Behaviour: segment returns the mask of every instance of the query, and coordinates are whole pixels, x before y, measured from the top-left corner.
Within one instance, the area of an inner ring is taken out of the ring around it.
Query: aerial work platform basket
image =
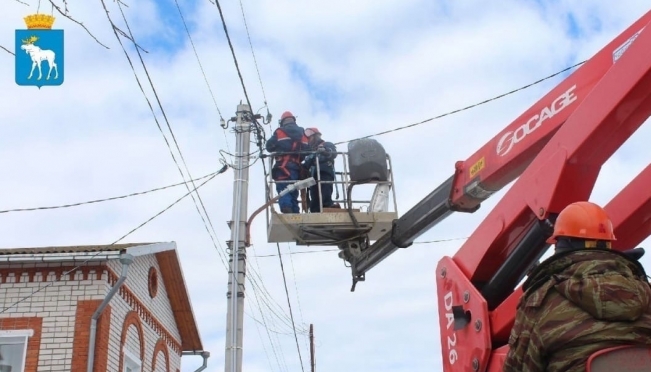
[[[311,192],[307,189],[299,192],[299,202],[302,206],[301,213],[281,213],[277,203],[271,204],[266,210],[268,243],[292,242],[301,245],[344,245],[354,241],[374,241],[391,229],[393,220],[398,217],[392,168],[390,156],[386,153],[380,143],[372,139],[363,139],[349,142],[347,152],[337,152],[337,156],[334,160],[335,181],[321,180],[319,162],[315,162],[316,171],[311,174],[317,182],[313,187],[320,190],[321,186],[327,183],[333,184],[332,200],[339,206],[334,208],[323,208],[322,196],[319,199],[320,213],[310,212],[306,200]],[[266,178],[267,202],[277,196],[276,183],[293,183],[297,181],[275,181],[269,174]],[[268,159],[270,168],[273,164],[273,153]]]

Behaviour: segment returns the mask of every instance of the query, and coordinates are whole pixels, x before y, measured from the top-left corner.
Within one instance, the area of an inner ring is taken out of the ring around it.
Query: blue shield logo
[[[63,30],[32,29],[30,30],[16,30],[15,35],[15,80],[18,85],[25,86],[36,86],[40,89],[43,86],[53,86],[62,85],[64,78],[64,45]]]

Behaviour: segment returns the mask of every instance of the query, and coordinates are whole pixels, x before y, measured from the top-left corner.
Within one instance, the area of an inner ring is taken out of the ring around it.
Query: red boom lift
[[[444,371],[500,371],[508,348],[508,337],[514,321],[516,305],[522,293],[519,283],[550,247],[545,241],[550,234],[556,215],[567,205],[578,200],[588,200],[602,166],[651,114],[651,11],[643,16],[469,158],[455,164],[455,174],[400,218],[393,221],[392,229],[359,253],[348,255],[353,277],[353,291],[357,282],[365,280],[365,273],[399,248],[407,248],[422,234],[454,212],[475,212],[483,201],[518,177],[516,182],[453,257],[443,257],[437,266],[436,277]],[[613,220],[617,238],[614,248],[620,250],[632,248],[648,237],[651,229],[651,165],[645,169],[605,207]],[[591,371],[602,371],[632,359],[626,349],[614,357],[604,361],[594,355]],[[651,370],[651,360],[647,355],[644,370]]]

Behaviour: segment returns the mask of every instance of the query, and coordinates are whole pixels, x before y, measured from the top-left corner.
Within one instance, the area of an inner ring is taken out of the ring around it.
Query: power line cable
[[[293,261],[292,254],[289,255],[292,271],[297,301],[299,309],[299,313],[302,325],[305,325],[302,309],[298,286],[298,282],[296,278],[296,272]],[[305,333],[303,339],[305,343],[306,350],[309,350],[308,335]],[[287,247],[289,252],[291,253],[291,248],[289,243],[287,243]]]
[[[299,359],[302,371],[304,372],[304,368],[300,348],[296,331],[294,319],[291,304],[290,298],[287,285],[283,262],[281,253],[279,243],[276,243],[281,270],[283,278],[284,286],[286,294],[288,306],[292,322],[294,332],[294,336],[299,357]]]
[[[214,240],[217,234],[212,223],[210,218],[206,210],[202,200],[199,193],[197,191],[197,196],[208,221],[208,225],[206,222],[195,200],[193,195],[191,195],[196,208],[212,241],[214,247],[217,249],[223,264],[226,265],[223,255],[223,248],[218,240]],[[150,102],[146,96],[138,78],[135,72],[135,69],[124,47],[121,47],[125,53],[133,71],[137,81],[149,105],[155,120],[161,133],[163,136],[172,156],[174,161],[182,176],[185,179],[183,172],[181,170],[180,166],[176,160],[166,137],[163,132],[161,127],[156,117]],[[186,171],[190,174],[182,154],[173,134],[171,127],[164,112],[164,107],[163,109],[162,104],[156,94],[157,101],[161,110],[163,114],[168,127],[174,139],[177,149],[186,168]],[[135,39],[128,25],[128,22],[123,12],[122,13],[123,18],[130,34],[130,40],[135,43]],[[137,49],[139,57],[145,71],[147,71],[146,65],[143,60],[141,55]],[[155,92],[155,88],[148,73],[147,74],[152,90],[153,89]],[[251,277],[248,278],[254,288],[256,287],[256,283],[251,281]],[[267,302],[263,301],[267,306],[271,310],[273,310]],[[283,319],[278,314],[274,312],[274,313],[279,319]],[[209,224],[213,233],[210,232],[208,226]],[[118,39],[122,46],[122,41]],[[113,24],[111,20],[109,17],[109,21]],[[263,293],[269,293],[263,290]],[[239,282],[236,277],[235,280]],[[114,25],[114,30],[116,28]],[[187,188],[187,182],[186,185]]]
[[[244,312],[245,314],[257,324],[262,325],[264,325],[264,322],[258,319],[247,312]],[[291,336],[294,334],[291,332],[284,332],[272,329],[269,329],[270,332],[273,333],[281,335]]]
[[[175,0],[176,5],[187,35],[193,50],[195,56],[203,76],[205,82],[213,101],[215,107],[219,115],[220,119],[224,120],[222,114],[217,104],[216,99],[211,87],[204,69],[199,56],[188,27],[179,4],[177,0]],[[230,148],[228,139],[226,135],[226,130],[223,128],[223,132],[226,143],[227,148],[230,153]]]
[[[168,129],[190,180],[194,187],[191,174],[176,138],[154,85],[141,54],[138,48],[136,46],[136,52],[140,60],[157,102],[166,123]],[[120,2],[117,2],[118,6],[132,41],[136,45],[135,37],[132,32],[121,6]],[[205,214],[209,224],[214,229],[199,192],[195,192]],[[184,181],[186,180],[182,170],[172,152],[170,148],[173,159]],[[199,213],[203,221],[203,217],[199,211]],[[189,184],[185,186],[189,189]],[[161,129],[161,133],[165,136]],[[192,196],[192,197],[194,201],[194,196]]]
[[[4,213],[19,212],[56,209],[67,208],[91,204],[127,198],[135,196],[144,195],[150,193],[167,189],[185,184],[185,181],[180,183],[174,184],[162,187],[152,189],[145,191],[139,192],[118,196],[106,198],[87,201],[68,204],[53,206],[38,207],[26,208],[19,208],[4,210],[0,210],[0,214]],[[214,172],[195,179],[192,181],[198,181],[217,174],[217,172]]]
[[[294,251],[286,254],[292,255],[299,254],[325,253],[328,252],[341,251],[341,249],[323,249],[321,250]],[[447,242],[451,241],[468,239],[468,237],[464,237],[462,238],[455,238],[435,240],[416,242],[412,244],[425,244],[436,243]],[[279,254],[270,254],[266,255],[256,255],[251,257],[259,258],[276,257]]]
[[[119,31],[134,44],[135,48],[162,114],[187,172],[191,182],[194,186],[190,172],[182,153],[160,100],[139,49],[122,8],[118,0],[118,7],[121,13],[129,34],[128,36],[118,28],[111,19],[104,0],[101,0],[110,24],[117,39],[126,57],[133,72],[137,83],[149,107],[158,128],[161,133],[174,161],[188,190],[190,189],[183,172],[176,158],[169,142],[159,122],[152,105],[144,90],[131,59],[124,46],[119,36],[117,31]],[[200,210],[194,195],[190,194],[196,209],[215,247],[218,247],[215,242],[216,232],[200,195],[197,190],[196,193],[206,217],[205,219]],[[215,234],[215,237],[210,233],[209,224]],[[220,255],[222,261],[225,259]],[[205,223],[207,218],[208,224]]]
[[[267,106],[267,113],[269,111],[267,104],[267,100],[262,80],[259,68],[258,67],[257,61],[252,43],[249,31],[242,0],[239,1],[244,23],[248,39],[254,62],[255,66],[258,76],[264,100],[265,106]]]
[[[228,167],[224,167],[218,172],[214,174],[202,183],[195,187],[195,190],[190,191],[181,197],[161,211],[156,214],[130,231],[123,235],[108,246],[114,245],[141,228],[177,204],[192,193],[192,192],[201,187],[218,175],[226,171]],[[55,284],[55,280],[49,284],[41,287],[40,284],[37,289],[26,296],[6,307],[0,312],[0,314],[4,313],[15,306],[32,297],[37,293]],[[99,250],[98,252],[84,260],[71,269],[62,273],[63,276],[70,274],[92,259],[104,252]]]
[[[273,334],[273,338],[274,336],[276,341],[277,342],[280,355],[280,358],[283,364],[284,370],[285,372],[289,372],[289,369],[287,365],[287,359],[284,352],[283,345],[281,342],[278,334]]]
[[[254,321],[258,335],[261,343],[269,366],[269,371],[274,371],[274,367],[272,365],[270,356],[265,343],[261,332],[260,331],[259,321],[256,320],[255,323]],[[269,330],[268,330],[266,325],[264,325],[265,329],[267,329],[267,333],[269,333]]]
[[[258,272],[254,270],[251,270],[251,276],[250,283],[261,292],[261,296],[263,303],[267,308],[279,321],[290,329],[294,329],[291,316],[287,316],[284,309],[275,301],[264,284],[264,282],[262,278]],[[303,328],[298,330],[298,333],[305,334],[307,333],[307,329]],[[255,278],[257,275],[257,279]]]
[[[258,304],[258,309],[262,318],[263,324],[266,330],[270,345],[274,355],[279,370],[282,370],[278,356],[278,351],[277,353],[276,348],[270,333],[269,327],[267,326],[266,319],[262,311],[262,307],[260,303],[256,289],[254,286],[253,290],[256,301]],[[256,258],[256,264],[258,264],[258,268],[260,267]],[[253,247],[254,252],[255,254],[255,247]],[[265,351],[266,353],[266,348]],[[271,361],[270,364],[271,366]]]
[[[232,56],[237,72],[243,91],[247,103],[251,112],[251,118],[256,130],[257,142],[261,158],[264,150],[261,143],[266,139],[264,130],[253,114],[253,107],[249,98],[243,78],[239,66],[232,42],[228,32],[227,26],[225,20],[219,0],[215,0],[215,3],[218,9],[225,34]],[[267,171],[264,159],[262,162],[265,179],[267,176]],[[265,183],[267,191],[267,195],[269,194],[268,185]]]
[[[365,136],[335,143],[337,145],[358,140],[382,135],[413,127],[454,114],[479,106],[504,97],[533,86],[583,64],[588,61],[585,60],[576,64],[566,68],[553,74],[521,87],[499,95],[477,103],[458,109],[415,123]]]
[[[210,85],[206,74],[204,70],[190,32],[186,22],[179,4],[178,0],[174,0],[176,5],[187,35],[200,68],[205,82],[207,86],[213,101],[216,109],[220,117],[223,118],[222,114],[217,104],[214,94]]]
[[[102,1],[107,17],[113,28],[113,30],[131,67],[137,82],[149,106],[155,121],[166,143],[174,161],[185,182],[185,177],[176,159],[169,143],[156,116],[150,101],[146,95],[138,77],[132,62],[122,42],[117,34],[118,29],[112,21],[103,0]],[[204,212],[208,221],[207,225],[206,222],[193,195],[191,196],[195,206],[200,216],[205,228],[209,235],[213,245],[217,251],[222,262],[228,271],[224,250],[218,239],[216,240],[217,234],[201,198],[199,193],[196,192]],[[177,142],[175,138],[161,102],[156,93],[152,80],[148,73],[146,65],[140,53],[121,6],[120,11],[131,37],[121,32],[124,36],[132,41],[136,47],[137,52],[142,65],[146,73],[151,87],[156,97],[160,109],[166,122],[184,164],[189,176],[190,173]],[[212,234],[209,228],[208,223],[213,232]],[[235,281],[239,282],[238,278],[234,278]]]
[[[250,109],[253,110],[253,107],[250,102],[245,85],[239,66],[235,53],[233,45],[230,38],[225,20],[223,14],[220,4],[219,0],[216,0],[215,3],[218,9],[227,41],[232,54],[232,56],[243,90],[247,103]]]
[[[287,371],[287,365],[281,343],[278,345],[278,349],[280,352],[280,357],[282,361],[282,367],[278,359],[278,354],[276,351],[276,347],[274,341],[269,334],[269,340],[273,349],[276,360],[279,370],[283,370]],[[255,265],[259,268],[260,267],[259,262],[256,257],[253,261]],[[253,252],[254,252],[254,258],[256,254],[255,246],[252,246]],[[261,277],[259,273],[256,273],[262,283],[264,284]],[[307,336],[307,330],[304,330],[303,334]],[[255,292],[257,297],[257,291],[254,290]],[[279,319],[282,321],[284,319]],[[281,312],[283,311],[281,308]],[[253,266],[250,267],[253,268]],[[277,341],[277,335],[276,338]]]
[[[120,11],[131,37],[130,38],[125,33],[124,36],[128,38],[136,45],[136,49],[139,58],[144,69],[161,111],[175,143],[187,172],[189,176],[190,174],[189,170],[181,152],[166,115],[165,114],[164,109],[156,92],[152,81],[148,73],[146,65],[139,51],[133,35],[121,7],[120,6]],[[178,163],[175,158],[168,141],[162,130],[151,105],[148,98],[146,96],[138,78],[130,58],[117,34],[118,29],[111,20],[105,5],[104,5],[109,21],[112,24],[114,32],[119,41],[133,71],[139,86],[149,105],[157,125],[167,144],[174,161],[185,181],[184,175]],[[219,252],[223,263],[225,264],[224,259],[222,256],[222,252],[223,248],[217,248],[217,245],[222,246],[217,239],[217,243],[210,232],[196,202],[193,195],[191,195],[197,209],[206,229],[210,236],[214,246]],[[197,195],[211,227],[215,236],[217,235],[213,225],[203,203],[199,193],[197,191]],[[260,147],[260,138],[264,138],[259,132],[265,133],[256,122],[256,127],[259,141],[258,144]],[[271,310],[271,308],[267,303],[267,307]],[[237,277],[233,279],[237,281]],[[256,287],[252,281],[254,288]],[[254,116],[252,120],[255,120]],[[243,80],[241,80],[242,84]],[[247,100],[248,102],[248,95]]]

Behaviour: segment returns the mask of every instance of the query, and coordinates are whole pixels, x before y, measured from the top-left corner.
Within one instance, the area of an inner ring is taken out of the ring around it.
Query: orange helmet
[[[281,120],[282,120],[289,117],[294,117],[294,115],[289,111],[285,111],[281,116]]]
[[[312,127],[310,128],[306,128],[304,132],[307,137],[310,137],[315,134],[321,134],[321,132],[316,127]]]
[[[281,117],[279,120],[279,125],[283,126],[282,125],[285,119],[291,118],[295,120],[295,116],[289,111],[285,111],[281,116]]]
[[[613,230],[613,225],[605,210],[594,203],[584,201],[572,203],[562,210],[555,221],[553,234],[546,242],[552,244],[557,242],[557,237],[565,237],[578,238],[588,240],[612,241],[616,240]]]

